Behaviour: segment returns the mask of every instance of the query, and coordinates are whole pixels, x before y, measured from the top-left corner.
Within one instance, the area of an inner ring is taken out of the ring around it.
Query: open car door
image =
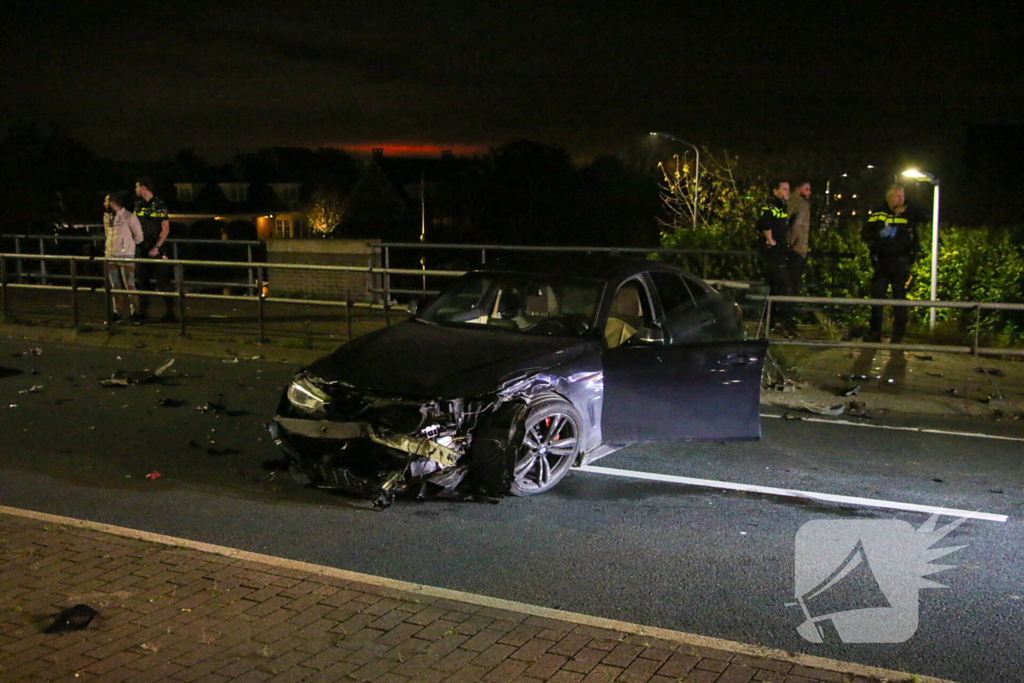
[[[601,421],[603,441],[613,443],[660,441],[726,439],[733,440],[760,438],[759,404],[761,372],[768,344],[767,340],[723,340],[672,345],[652,344],[629,344],[610,349],[603,354],[604,376],[604,395]]]

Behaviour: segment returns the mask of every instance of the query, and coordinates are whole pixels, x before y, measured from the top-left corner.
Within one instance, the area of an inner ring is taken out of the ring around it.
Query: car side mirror
[[[634,336],[636,343],[656,345],[661,345],[665,344],[665,335],[662,329],[654,327],[641,327]]]

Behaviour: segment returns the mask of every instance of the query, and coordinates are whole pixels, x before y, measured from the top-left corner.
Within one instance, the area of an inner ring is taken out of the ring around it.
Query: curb
[[[95,531],[140,541],[182,548],[289,569],[385,588],[557,620],[574,624],[654,637],[694,646],[716,649],[753,657],[776,660],[853,676],[859,676],[880,681],[904,681],[918,683],[956,683],[945,679],[916,675],[804,654],[795,653],[677,631],[538,606],[476,594],[396,580],[196,541],[123,527],[0,505],[0,514]]]

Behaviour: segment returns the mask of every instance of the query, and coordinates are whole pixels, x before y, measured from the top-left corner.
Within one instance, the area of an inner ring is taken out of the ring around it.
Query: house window
[[[275,236],[278,237],[290,238],[295,237],[293,222],[289,219],[278,218],[276,219],[275,232]]]
[[[248,200],[248,183],[221,183],[220,187],[227,199],[232,202],[243,202]]]
[[[299,217],[293,220],[293,228],[295,236],[300,237],[305,236],[303,230],[304,226],[302,221]]]

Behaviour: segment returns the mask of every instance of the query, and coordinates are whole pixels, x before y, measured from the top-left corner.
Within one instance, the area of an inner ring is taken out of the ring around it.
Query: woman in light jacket
[[[113,211],[112,228],[107,249],[108,260],[106,266],[112,289],[136,290],[135,279],[135,263],[124,259],[133,259],[135,255],[135,245],[143,241],[143,234],[140,222],[136,215],[126,209],[127,195],[119,192],[111,195],[109,201],[110,206]],[[126,295],[114,295],[113,320],[117,321],[121,320],[121,312],[126,310]],[[133,320],[137,318],[139,309],[139,300],[137,295],[131,295],[130,315]]]

